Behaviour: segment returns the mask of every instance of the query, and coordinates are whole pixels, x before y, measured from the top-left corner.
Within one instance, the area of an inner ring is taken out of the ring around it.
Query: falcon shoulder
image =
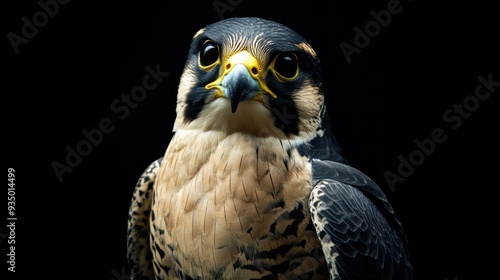
[[[314,187],[310,195],[309,204],[312,220],[322,244],[332,279],[413,279],[413,274],[407,249],[407,242],[401,224],[384,194],[375,182],[358,170],[345,164],[327,160],[312,159]]]
[[[154,279],[152,263],[152,255],[150,249],[150,229],[149,229],[153,187],[157,173],[162,161],[161,157],[150,164],[144,171],[138,180],[132,198],[129,210],[128,219],[127,242],[127,257],[132,279]]]

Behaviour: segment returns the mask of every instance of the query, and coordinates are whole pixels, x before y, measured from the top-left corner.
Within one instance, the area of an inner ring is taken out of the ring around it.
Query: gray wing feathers
[[[127,241],[127,256],[132,279],[153,279],[152,254],[151,256],[149,241],[150,235],[149,224],[151,205],[152,191],[157,172],[161,163],[162,157],[149,165],[141,175],[136,185],[132,198],[129,210],[128,220]]]
[[[413,274],[406,246],[406,240],[402,234],[399,222],[384,194],[373,181],[359,171],[344,164],[329,161],[313,160],[314,179],[316,184],[311,194],[309,202],[312,219],[327,258],[332,279],[412,279]],[[367,194],[375,197],[370,199]],[[384,215],[385,210],[390,213]],[[391,224],[390,219],[394,219]]]
[[[394,210],[388,201],[385,195],[376,183],[360,171],[350,166],[337,162],[325,160],[312,159],[313,176],[316,182],[322,179],[332,179],[353,186],[363,187],[363,190],[369,193],[381,202],[388,212],[394,215]]]

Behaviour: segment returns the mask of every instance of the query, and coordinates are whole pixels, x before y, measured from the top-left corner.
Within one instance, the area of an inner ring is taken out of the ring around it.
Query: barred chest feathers
[[[227,276],[252,278],[252,273],[261,278],[263,270],[276,271],[276,266],[282,265],[282,274],[291,276],[308,273],[306,262],[316,262],[321,251],[314,229],[311,225],[307,203],[311,188],[311,166],[307,159],[298,153],[292,140],[283,140],[272,138],[261,138],[241,133],[226,134],[222,132],[191,130],[178,130],[172,140],[164,157],[172,160],[163,163],[154,188],[152,211],[152,235],[160,236],[161,240],[151,240],[153,252],[162,263],[154,263],[157,273],[167,276],[214,277]]]

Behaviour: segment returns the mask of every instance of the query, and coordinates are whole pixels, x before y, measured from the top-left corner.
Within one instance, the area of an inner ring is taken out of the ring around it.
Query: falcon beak
[[[258,63],[257,59],[247,51],[243,50],[233,55],[225,62],[221,76],[216,80],[206,85],[205,88],[208,89],[217,88],[218,90],[215,97],[227,97],[231,102],[231,111],[235,113],[240,102],[248,100],[253,100],[262,101],[265,93],[275,98],[277,97],[267,86],[263,80],[262,70]]]

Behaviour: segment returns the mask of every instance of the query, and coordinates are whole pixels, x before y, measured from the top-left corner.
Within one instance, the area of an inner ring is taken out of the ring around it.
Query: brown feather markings
[[[164,254],[154,250],[155,268],[161,266],[171,268],[167,271],[157,269],[156,273],[166,279],[188,275],[192,277],[213,276],[253,278],[269,272],[271,268],[279,265],[284,267],[283,275],[292,276],[309,270],[303,265],[291,266],[292,261],[311,264],[311,252],[320,246],[314,231],[306,228],[310,221],[307,202],[310,191],[311,167],[307,159],[301,156],[294,148],[295,142],[268,138],[261,138],[242,133],[226,134],[222,132],[193,130],[178,130],[173,138],[165,154],[163,163],[154,187],[155,202],[152,207],[156,217],[151,223],[152,236],[159,230],[166,231],[162,238],[151,239]],[[302,219],[296,220],[291,216],[300,211],[297,216]],[[304,256],[296,260],[292,259],[291,255]],[[272,258],[264,254],[276,254]],[[289,234],[292,229],[297,231]]]

